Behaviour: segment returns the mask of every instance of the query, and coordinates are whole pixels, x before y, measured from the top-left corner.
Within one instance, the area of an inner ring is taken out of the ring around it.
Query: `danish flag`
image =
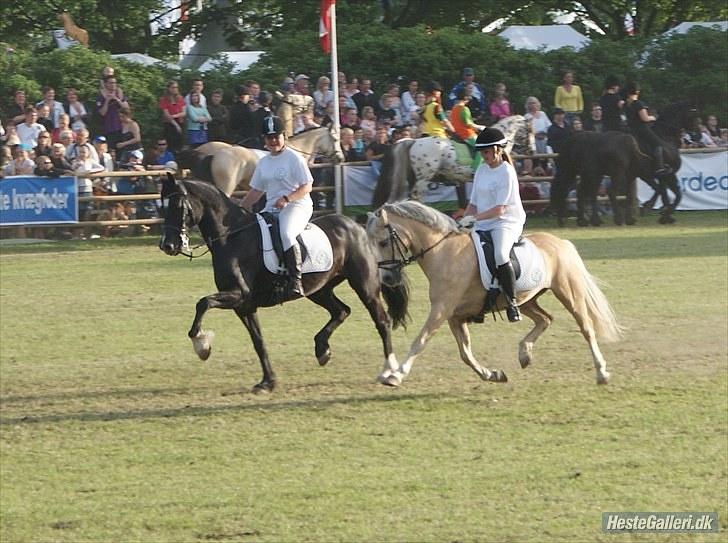
[[[331,52],[331,41],[330,37],[331,27],[331,11],[335,5],[335,0],[321,0],[320,26],[319,35],[321,46],[323,50],[327,54]]]

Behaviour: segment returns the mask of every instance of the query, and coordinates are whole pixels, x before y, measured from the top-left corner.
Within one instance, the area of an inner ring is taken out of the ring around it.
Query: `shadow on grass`
[[[126,411],[88,412],[15,417],[0,417],[0,427],[27,424],[55,423],[69,421],[88,422],[138,420],[161,418],[190,417],[201,417],[223,413],[228,413],[265,410],[267,412],[273,412],[303,409],[315,410],[338,405],[356,406],[372,403],[383,403],[449,399],[453,397],[451,393],[396,393],[396,395],[369,395],[357,397],[349,397],[331,398],[323,400],[296,400],[271,403],[270,399],[239,405],[231,405],[208,407],[194,407],[188,406],[169,408],[143,409]],[[257,397],[252,391],[241,394],[248,397]]]

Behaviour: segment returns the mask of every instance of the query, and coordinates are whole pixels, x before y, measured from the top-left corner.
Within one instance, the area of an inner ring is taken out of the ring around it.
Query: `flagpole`
[[[340,140],[340,119],[339,96],[338,65],[337,42],[336,17],[336,5],[334,0],[330,7],[330,32],[329,36],[331,49],[331,78],[334,95],[334,105],[333,134],[336,146],[339,146]],[[342,166],[336,165],[334,169],[335,207],[336,212],[340,214],[343,213],[343,197]]]

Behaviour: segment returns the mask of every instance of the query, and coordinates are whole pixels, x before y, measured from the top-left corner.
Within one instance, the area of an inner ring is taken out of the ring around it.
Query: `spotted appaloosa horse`
[[[398,141],[385,156],[375,190],[373,200],[373,207],[377,208],[384,204],[411,198],[417,199],[426,193],[428,184],[434,181],[439,181],[458,186],[473,180],[474,172],[470,164],[463,164],[459,162],[452,140],[433,137],[417,138]],[[505,149],[520,154],[531,154],[532,144],[528,122],[522,115],[514,115],[501,120],[492,127],[500,129],[509,141]]]

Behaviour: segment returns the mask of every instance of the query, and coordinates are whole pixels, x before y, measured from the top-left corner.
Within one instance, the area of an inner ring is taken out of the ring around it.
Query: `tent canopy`
[[[697,26],[718,29],[724,31],[728,31],[728,21],[715,21],[711,22],[683,22],[667,31],[662,35],[685,34],[692,28]]]
[[[590,39],[575,30],[568,25],[545,25],[523,26],[516,25],[508,27],[497,35],[508,41],[513,48],[535,50],[542,49],[549,51],[565,47],[570,47],[579,50],[590,43]]]
[[[180,66],[176,64],[167,62],[145,54],[139,53],[124,53],[122,54],[112,54],[111,57],[115,59],[121,59],[147,66],[150,66],[160,64],[169,69],[179,70]]]
[[[216,54],[234,65],[234,71],[243,71],[248,69],[253,64],[258,61],[259,58],[265,51],[222,51]],[[200,64],[199,71],[204,72],[213,69],[215,62],[214,60],[209,59]]]

